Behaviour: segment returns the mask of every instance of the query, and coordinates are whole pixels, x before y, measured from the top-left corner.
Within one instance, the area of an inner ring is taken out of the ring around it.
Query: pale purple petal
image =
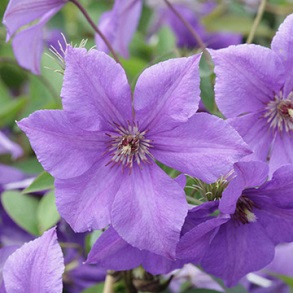
[[[121,184],[125,184],[123,177],[121,166],[117,165],[113,166],[105,166],[109,160],[106,156],[95,163],[87,172],[78,177],[62,180],[59,179],[55,180],[56,194],[56,203],[60,214],[71,226],[75,232],[81,232],[93,229],[102,229],[110,223],[110,213],[113,200]],[[122,207],[119,213],[125,213],[125,209]],[[128,174],[123,175],[128,177]]]
[[[35,293],[62,293],[62,274],[64,270],[63,255],[60,247],[58,243],[55,228],[53,228],[46,232],[40,237],[32,241],[25,244],[11,255],[6,262],[3,271],[3,278],[7,292],[20,293],[26,292]]]
[[[164,130],[173,128],[183,122],[186,122],[196,111],[198,107],[200,90],[199,87],[199,65],[200,55],[196,55],[186,58],[178,58],[159,63],[145,70],[138,79],[134,94],[134,105],[136,114],[136,118],[139,122],[142,129],[148,129],[150,133],[158,133]]]
[[[114,227],[110,227],[101,235],[93,246],[88,256],[86,263],[93,263],[101,267],[113,270],[129,270],[139,266],[142,262],[145,255],[145,252],[133,247],[123,240],[119,235],[113,228]]]
[[[78,128],[68,119],[68,115],[65,111],[57,110],[41,110],[34,113],[28,117],[18,122],[19,127],[26,133],[35,152],[38,159],[46,171],[50,172],[54,177],[62,179],[69,178],[81,175],[91,167],[100,157],[105,150],[106,135],[96,132],[89,132]]]
[[[259,187],[267,180],[269,169],[267,164],[263,162],[252,161],[250,162],[239,162],[234,165],[234,169],[236,173],[236,177],[232,179],[228,186],[224,191],[222,197],[219,204],[219,208],[221,212],[231,214],[235,212],[237,200],[242,194],[245,188],[254,187]]]
[[[217,104],[221,112],[228,118],[251,112],[256,112],[260,109],[263,109],[264,105],[274,98],[275,93],[278,93],[283,85],[284,75],[284,70],[283,65],[279,57],[270,49],[255,45],[240,45],[236,46],[232,46],[217,51],[209,50],[215,64],[216,81],[215,88],[215,95]]]
[[[137,267],[141,264],[145,270],[152,274],[165,274],[183,265],[183,261],[172,261],[161,256],[149,252],[145,250],[140,250],[131,246],[119,236],[119,234],[111,227],[101,235],[92,248],[88,256],[87,263],[93,263],[100,267],[115,270],[129,270]]]
[[[293,53],[292,55],[293,49],[293,41],[292,37],[293,33],[293,14],[287,16],[283,23],[280,26],[278,31],[273,39],[271,44],[272,50],[278,54],[282,59],[285,66],[285,73],[286,71],[284,90],[284,96],[286,97],[293,89]]]
[[[0,190],[2,186],[6,184],[15,182],[20,181],[26,178],[25,174],[19,170],[13,167],[5,165],[0,164]]]
[[[257,223],[243,224],[239,224],[234,221],[230,221],[221,226],[217,234],[213,239],[204,258],[200,263],[205,271],[225,280],[226,286],[233,286],[237,284],[239,280],[249,272],[259,270],[269,263],[274,258],[274,245],[266,235],[261,226]]]
[[[256,112],[258,113],[253,113],[234,118],[228,119],[228,123],[234,127],[239,133],[244,140],[251,148],[253,150],[252,154],[244,158],[244,160],[258,160],[267,161],[269,154],[274,135],[272,131],[269,130],[269,125],[266,120],[262,117],[264,112]]]
[[[116,0],[114,6],[112,10],[107,12],[102,15],[99,24],[99,28],[114,49],[116,51],[124,57],[128,59],[128,46],[137,28],[140,18],[143,1],[139,0]],[[99,35],[96,34],[95,38],[98,49],[107,53],[109,52],[109,49]]]
[[[189,121],[174,129],[150,137],[153,141],[154,146],[152,153],[156,159],[169,166],[182,172],[198,178],[209,183],[216,181],[221,176],[223,176],[233,169],[233,164],[239,160],[244,156],[251,153],[247,146],[237,132],[225,121],[217,117],[202,113],[194,115]]]
[[[276,170],[282,166],[290,164],[293,164],[293,139],[292,135],[286,133],[279,133],[281,134],[277,134],[272,146],[270,156],[270,174],[271,174]]]
[[[31,22],[40,18],[49,12],[54,11],[56,12],[61,9],[63,5],[68,1],[66,0],[37,0],[39,1],[33,0],[10,0],[4,15],[3,19],[3,23],[7,29],[7,42],[13,34],[20,28],[25,25]]]
[[[254,211],[257,221],[260,224],[267,235],[275,245],[284,242],[293,242],[293,210],[289,209],[281,208],[273,204],[273,202],[266,204],[261,203],[261,199],[257,201],[256,197],[250,197],[253,201],[259,208],[255,208]]]
[[[177,249],[177,257],[180,259],[189,259],[196,263],[200,262],[204,256],[208,248],[210,243],[215,236],[220,226],[224,224],[231,219],[228,215],[227,216],[211,218],[208,220],[198,225],[183,235],[178,244]]]
[[[66,66],[63,86],[61,94],[63,101],[64,110],[69,111],[69,115],[76,125],[86,130],[109,129],[109,126],[113,126],[113,122],[120,124],[125,126],[127,120],[132,121],[131,104],[131,91],[123,68],[110,57],[104,53],[93,49],[87,52],[86,49],[74,48],[68,46],[66,51],[65,58]]]
[[[17,250],[19,246],[13,245],[12,246],[2,247],[0,250],[0,292],[2,293],[2,291],[5,292],[4,289],[3,278],[2,274],[3,268],[5,264],[6,261],[11,254],[15,252],[16,248]]]
[[[10,153],[13,159],[17,159],[19,157],[23,154],[23,151],[19,145],[15,143],[10,140],[1,132],[0,133],[0,154]]]
[[[136,166],[132,169],[132,174],[128,176],[124,176],[123,182],[115,198],[112,209],[111,217],[113,226],[120,236],[130,244],[140,249],[145,249],[157,254],[173,259],[175,258],[175,253],[176,245],[179,240],[180,231],[187,213],[187,204],[185,198],[183,189],[173,180],[166,175],[158,166],[154,164],[148,165],[144,165],[141,170]]]

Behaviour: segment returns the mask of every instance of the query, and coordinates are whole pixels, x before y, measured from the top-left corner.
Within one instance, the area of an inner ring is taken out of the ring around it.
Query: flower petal
[[[10,0],[4,15],[3,19],[3,23],[7,29],[7,42],[13,34],[20,28],[25,25],[31,22],[40,18],[46,14],[55,11],[54,14],[63,7],[62,6],[69,0],[37,0],[39,1],[33,0]]]
[[[291,134],[287,133],[283,133],[277,134],[272,146],[270,157],[270,174],[271,174],[276,170],[284,165],[293,164],[293,138]]]
[[[200,55],[195,55],[188,58],[182,58],[172,59],[155,65],[145,70],[138,79],[134,94],[134,103],[136,118],[139,121],[141,129],[149,129],[149,134],[158,133],[167,129],[171,129],[183,122],[186,122],[196,111],[198,107],[200,90],[199,87],[199,65]]]
[[[174,129],[150,137],[153,141],[153,146],[152,153],[156,159],[171,167],[189,175],[199,178],[204,181],[210,183],[216,181],[219,177],[227,174],[233,168],[233,164],[239,160],[244,156],[250,153],[250,151],[239,135],[226,121],[208,114],[200,113],[193,116],[189,121]]]
[[[277,55],[269,49],[255,45],[246,45],[231,46],[227,48],[215,51],[209,50],[215,64],[216,81],[215,88],[215,95],[217,104],[221,112],[228,118],[237,116],[249,112],[255,112],[264,107],[264,105],[274,98],[275,93],[278,93],[283,85],[284,75],[284,70],[282,62]]]
[[[227,120],[230,125],[237,130],[237,132],[241,135],[244,140],[250,147],[254,152],[243,160],[258,160],[267,161],[270,149],[273,139],[273,134],[270,130],[267,121],[262,116],[262,112],[258,112],[244,115],[239,117],[232,118]]]
[[[187,213],[187,203],[185,199],[184,192],[178,184],[164,173],[156,164],[150,165],[143,165],[141,171],[136,165],[130,176],[124,176],[123,182],[116,196],[113,204],[111,216],[114,229],[118,232],[120,236],[130,244],[139,249],[144,249],[171,259],[175,259],[175,251],[177,243],[179,240],[180,231]]]
[[[236,177],[232,179],[227,188],[224,190],[222,199],[220,200],[219,207],[220,211],[224,213],[233,214],[235,211],[238,198],[241,196],[245,188],[254,187],[259,187],[267,180],[268,174],[269,169],[267,164],[263,162],[252,161],[248,162],[239,162],[234,165],[234,169],[236,173]]]
[[[2,274],[3,268],[5,264],[6,261],[11,254],[15,252],[15,250],[19,247],[16,245],[12,245],[10,246],[2,247],[0,250],[0,292],[2,293],[2,290],[5,293],[7,292],[4,289],[3,278]]]
[[[110,215],[112,203],[121,183],[124,184],[123,179],[122,169],[120,165],[110,166],[105,166],[109,160],[108,158],[103,158],[97,162],[86,172],[80,176],[71,179],[59,180],[60,179],[55,180],[56,194],[56,202],[59,213],[71,226],[75,232],[82,232],[94,229],[101,229],[107,226],[110,222]]]
[[[50,172],[54,177],[62,179],[69,178],[81,175],[86,171],[100,158],[101,154],[105,149],[106,135],[95,132],[88,132],[80,129],[71,123],[66,112],[59,110],[42,110],[34,113],[28,117],[18,122],[19,127],[26,133],[35,152],[38,159],[46,171]]]
[[[105,13],[101,16],[99,24],[99,28],[115,50],[123,56],[123,57],[128,58],[128,46],[135,32],[138,25],[142,7],[143,2],[135,0],[116,0],[114,6],[112,10]],[[110,51],[99,35],[95,34],[95,38],[98,49],[107,53]]]
[[[74,48],[68,46],[65,55],[66,68],[65,70],[63,87],[61,93],[64,110],[69,111],[69,115],[76,125],[86,130],[91,130],[108,129],[114,122],[124,126],[127,120],[132,121],[131,104],[131,91],[123,68],[110,57],[104,53],[93,49],[87,52],[86,49]]]
[[[129,270],[139,266],[141,264],[144,257],[145,253],[136,248],[135,248],[130,245],[120,237],[118,233],[111,226],[101,235],[93,246],[88,256],[86,263],[97,264],[98,266],[112,270]]]
[[[201,263],[202,267],[206,272],[214,275],[224,280],[227,286],[233,286],[237,284],[240,279],[248,273],[262,268],[268,264],[274,257],[274,246],[263,230],[262,226],[256,223],[244,224],[239,224],[234,221],[230,221],[221,226],[217,234],[213,239]]]
[[[36,293],[42,292],[47,293],[62,293],[62,274],[64,270],[63,255],[60,247],[58,244],[55,228],[53,228],[46,232],[40,237],[32,241],[25,244],[11,255],[6,262],[3,271],[3,278],[7,292],[21,293],[25,292]]]
[[[19,157],[23,154],[23,151],[19,145],[15,143],[10,140],[1,132],[0,133],[0,154],[10,153],[13,159],[17,159]]]
[[[293,41],[291,36],[293,35],[293,14],[287,16],[283,23],[280,26],[278,31],[273,39],[271,44],[272,50],[278,54],[284,62],[286,75],[285,80],[284,92],[284,96],[287,97],[290,92],[293,91],[293,75],[292,71],[293,67],[293,58],[292,54],[293,48]]]

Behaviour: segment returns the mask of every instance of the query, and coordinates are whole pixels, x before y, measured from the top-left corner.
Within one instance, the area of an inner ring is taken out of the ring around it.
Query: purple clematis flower
[[[38,1],[34,0],[10,0],[10,1],[3,17],[3,23],[7,29],[7,35],[6,42],[16,33],[12,43],[13,50],[19,65],[29,70],[35,74],[40,74],[40,62],[44,44],[43,39],[43,29],[46,23],[65,5],[68,0],[42,0]],[[29,24],[34,21],[37,21],[37,23],[19,32],[16,32],[24,26]]]
[[[25,131],[43,167],[55,177],[57,206],[62,217],[78,232],[103,228],[111,223],[119,235],[131,245],[140,249],[144,249],[174,259],[176,246],[187,211],[187,205],[183,189],[154,163],[155,159],[171,167],[209,182],[215,181],[217,177],[231,169],[233,163],[250,152],[238,134],[223,120],[203,113],[194,115],[199,101],[199,55],[169,60],[146,69],[138,79],[132,104],[131,91],[124,71],[120,65],[107,55],[96,50],[87,51],[68,46],[65,57],[66,67],[62,92],[64,110],[52,110],[38,111],[19,123],[20,128]]]
[[[99,22],[99,28],[110,42],[114,49],[125,58],[128,58],[128,46],[137,28],[141,14],[143,0],[116,0],[112,10],[103,14]],[[221,32],[213,33],[207,32],[203,25],[200,23],[199,19],[212,11],[217,4],[213,1],[202,4],[191,1],[175,1],[174,6],[177,11],[186,19],[197,32],[208,47],[216,49],[226,47],[230,45],[241,43],[242,37],[240,34],[225,32]],[[199,46],[192,35],[173,12],[164,4],[164,1],[148,1],[147,4],[154,9],[154,14],[155,18],[153,21],[154,25],[150,29],[151,34],[155,33],[162,25],[167,24],[173,31],[177,39],[177,46],[192,48]],[[100,36],[96,35],[96,43],[98,48],[108,54],[109,50]]]
[[[198,252],[202,253],[200,263],[205,271],[223,279],[228,286],[236,285],[239,280],[249,272],[256,271],[264,267],[272,261],[275,251],[275,246],[280,243],[293,241],[293,210],[292,206],[293,190],[293,165],[284,166],[277,170],[270,181],[266,182],[269,170],[267,163],[250,161],[252,162],[240,162],[235,164],[236,175],[230,182],[223,194],[221,199],[203,204],[190,211],[185,224],[189,230],[183,236],[178,245],[178,257],[184,259],[197,256]],[[202,221],[198,221],[195,217],[199,209],[206,212],[202,214]],[[218,208],[221,213],[217,216],[211,216]]]
[[[3,154],[10,153],[13,159],[16,159],[20,157],[23,153],[23,151],[19,145],[11,141],[4,133],[0,131],[0,154]]]
[[[255,45],[244,45],[234,46],[216,51],[210,50],[215,66],[216,79],[215,92],[216,101],[221,112],[227,117],[230,124],[235,128],[255,152],[249,159],[255,159],[265,161],[269,161],[270,169],[270,174],[282,165],[293,164],[293,57],[292,53],[293,47],[293,14],[286,18],[273,39],[270,49]]]
[[[9,247],[5,249],[4,257],[6,260],[3,266],[0,259],[0,268],[3,267],[2,271],[4,284],[3,293],[15,292],[16,293],[30,292],[35,293],[43,292],[50,293],[62,293],[62,274],[64,270],[64,266],[62,252],[57,240],[55,229],[54,227],[46,232],[40,237],[32,241],[25,244],[15,251],[13,252],[14,248]],[[7,250],[10,249],[13,253],[7,258]],[[0,252],[0,256],[2,259],[3,254],[1,248]]]

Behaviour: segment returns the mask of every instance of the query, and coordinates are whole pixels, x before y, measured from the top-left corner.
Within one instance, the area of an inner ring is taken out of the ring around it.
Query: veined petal
[[[158,133],[167,129],[171,129],[183,122],[186,122],[196,111],[198,107],[200,90],[199,85],[200,80],[199,75],[199,65],[200,55],[195,55],[191,57],[172,59],[155,65],[145,70],[138,79],[134,94],[134,106],[137,120],[138,120],[142,129],[149,129],[149,134]]]
[[[143,165],[141,170],[135,165],[130,176],[124,176],[123,182],[115,198],[112,208],[111,217],[113,227],[123,239],[133,246],[139,249],[145,249],[151,252],[161,255],[170,259],[174,259],[176,246],[179,239],[180,231],[187,213],[187,203],[185,199],[184,192],[178,184],[164,173],[158,166],[154,164],[148,165]]]
[[[46,171],[50,172],[55,177],[61,179],[76,177],[87,171],[101,156],[105,149],[105,145],[107,140],[106,135],[96,132],[90,132],[79,129],[70,121],[66,112],[61,110],[41,110],[34,113],[28,117],[18,122],[19,127],[26,133],[35,152],[38,159]]]
[[[262,112],[253,113],[244,115],[239,117],[232,118],[227,120],[230,125],[237,130],[237,131],[253,151],[252,154],[244,158],[244,160],[258,160],[267,161],[267,160],[272,143],[274,136],[273,132],[269,128],[269,124],[263,116]]]
[[[215,51],[209,50],[215,64],[216,81],[215,88],[215,96],[217,104],[221,112],[228,118],[251,112],[256,112],[260,109],[263,109],[265,104],[274,99],[275,93],[279,93],[283,85],[284,75],[284,70],[282,62],[275,52],[267,48],[255,45],[246,45],[231,46],[227,48]]]
[[[224,213],[233,214],[235,211],[238,198],[241,196],[245,188],[254,187],[258,187],[262,185],[267,180],[269,169],[268,165],[266,163],[258,161],[251,161],[249,162],[239,162],[234,165],[234,169],[236,173],[236,177],[232,179],[227,188],[224,190],[222,198],[220,201],[219,206],[220,211]]]
[[[153,140],[153,146],[152,153],[156,159],[171,167],[189,175],[199,178],[207,183],[211,183],[217,180],[221,176],[223,176],[233,169],[233,164],[251,152],[236,131],[224,120],[208,114],[202,113],[193,115],[189,121],[172,130],[163,132],[157,135],[153,135],[149,138]]]
[[[273,38],[271,46],[273,51],[277,53],[282,59],[285,66],[285,70],[286,74],[285,78],[284,95],[286,98],[290,92],[293,91],[293,75],[292,71],[293,67],[293,57],[292,53],[293,49],[293,41],[291,36],[293,35],[293,14],[287,16],[283,23],[280,26],[274,38]]]
[[[259,270],[268,264],[274,258],[274,245],[267,236],[263,230],[262,226],[257,223],[243,224],[238,224],[233,221],[230,221],[225,224],[221,225],[219,231],[213,239],[201,263],[202,266],[205,271],[223,279],[228,287],[236,285],[241,278],[250,272]]]
[[[62,293],[62,276],[64,269],[63,257],[61,249],[58,243],[55,228],[53,228],[46,232],[40,237],[32,241],[25,244],[11,255],[6,262],[3,269],[3,278],[7,292],[21,293],[25,292],[36,293]]]
[[[2,247],[0,250],[0,292],[2,293],[6,293],[4,289],[3,278],[2,274],[3,268],[4,266],[6,261],[11,254],[15,252],[15,250],[19,247],[16,245],[12,245],[10,246]]]
[[[114,49],[116,51],[124,57],[128,59],[128,46],[135,32],[140,18],[143,1],[139,0],[116,0],[114,6],[112,10],[107,12],[102,15],[99,24],[99,28],[104,35],[108,40]],[[95,38],[97,45],[98,49],[107,53],[110,51],[99,35],[96,34]]]
[[[278,133],[272,145],[272,147],[270,157],[270,174],[271,174],[276,170],[284,165],[293,164],[293,138],[291,133],[287,133],[283,132],[284,133]]]
[[[123,240],[111,225],[98,239],[92,248],[88,256],[86,263],[95,264],[101,267],[113,270],[129,270],[139,266],[141,264],[144,257],[144,252],[138,249],[133,247]]]
[[[71,226],[75,232],[82,232],[94,229],[101,229],[110,224],[110,219],[111,207],[115,196],[121,184],[125,185],[122,178],[129,175],[122,174],[122,169],[120,165],[109,166],[105,166],[109,160],[106,156],[98,161],[86,172],[80,176],[70,179],[61,180],[59,179],[55,180],[56,194],[56,202],[59,213]],[[124,208],[118,212],[120,213],[124,213]]]
[[[7,42],[13,34],[20,28],[25,25],[31,22],[40,18],[51,11],[55,11],[55,13],[62,8],[62,6],[69,0],[10,0],[4,15],[3,19],[3,23],[7,29]]]
[[[84,49],[78,48],[73,48],[68,45],[65,55],[66,69],[65,69],[63,86],[61,94],[63,101],[64,110],[68,111],[72,121],[82,129],[89,130],[109,129],[113,122],[127,127],[126,121],[132,121],[131,98],[131,91],[123,68],[110,57],[104,53],[93,49],[88,52]]]

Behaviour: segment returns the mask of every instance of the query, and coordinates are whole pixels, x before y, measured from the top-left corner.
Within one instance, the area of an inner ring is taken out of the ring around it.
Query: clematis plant
[[[174,258],[176,245],[187,211],[187,205],[183,189],[156,165],[155,159],[173,168],[208,182],[215,181],[221,174],[226,173],[232,168],[232,164],[250,152],[238,134],[223,120],[204,113],[193,115],[197,110],[199,99],[199,70],[198,66],[200,55],[184,58],[171,59],[153,66],[145,70],[138,79],[132,103],[131,92],[123,68],[107,55],[96,50],[88,51],[68,46],[65,55],[65,65],[64,82],[61,94],[64,110],[52,110],[38,111],[17,124],[26,133],[37,156],[43,167],[55,177],[57,206],[62,217],[78,232],[94,229],[101,229],[111,224],[121,237],[131,245],[140,249],[145,249],[168,258]]]
[[[215,51],[209,50],[215,64],[216,81],[215,88],[215,96],[217,104],[221,112],[227,117],[229,122],[240,134],[246,142],[250,145],[254,153],[246,159],[255,159],[269,162],[271,174],[282,165],[293,164],[293,142],[292,138],[293,124],[293,77],[292,79],[293,59],[292,51],[293,45],[292,35],[293,19],[293,15],[289,15],[281,25],[271,44],[271,49],[256,45],[244,45],[232,46],[228,48]]]

